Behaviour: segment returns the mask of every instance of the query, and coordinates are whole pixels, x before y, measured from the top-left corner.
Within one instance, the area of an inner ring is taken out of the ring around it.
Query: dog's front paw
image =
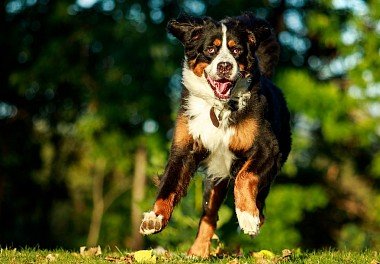
[[[161,215],[156,215],[152,210],[151,212],[147,212],[143,214],[143,218],[142,222],[140,226],[140,233],[144,235],[147,235],[156,233],[161,231],[163,227],[163,216]]]
[[[258,235],[260,226],[260,220],[259,216],[255,216],[248,212],[239,210],[240,209],[236,208],[236,213],[238,220],[240,228],[243,230],[244,234],[247,234],[251,236],[255,236]]]

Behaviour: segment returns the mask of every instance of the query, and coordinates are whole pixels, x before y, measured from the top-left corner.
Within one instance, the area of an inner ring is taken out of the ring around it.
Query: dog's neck
[[[231,113],[243,110],[246,106],[251,96],[251,92],[256,86],[259,78],[255,74],[242,76],[237,80],[235,86],[231,92],[231,97],[228,99],[220,99],[216,98],[213,91],[210,87],[204,75],[200,76],[195,75],[188,67],[184,67],[183,72],[183,84],[188,93],[187,104],[188,108],[195,107],[195,104],[191,102],[202,100],[202,108],[207,109],[212,123],[215,127],[223,127],[228,126]],[[188,111],[189,115],[194,111]],[[191,97],[195,97],[194,99],[190,100]],[[193,100],[197,98],[197,100]]]

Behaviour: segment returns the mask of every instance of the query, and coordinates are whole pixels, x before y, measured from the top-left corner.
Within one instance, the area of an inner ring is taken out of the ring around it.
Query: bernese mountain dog
[[[232,184],[237,219],[241,230],[251,236],[257,235],[264,220],[263,209],[271,184],[288,156],[291,146],[290,117],[282,92],[269,80],[279,59],[279,46],[272,29],[266,21],[255,17],[252,13],[248,12],[236,17],[227,17],[219,22],[209,17],[194,17],[184,14],[169,22],[167,30],[183,44],[185,51],[182,75],[183,88],[180,108],[176,121],[170,155],[165,171],[161,178],[157,197],[152,211],[144,213],[140,231],[144,235],[160,232],[165,228],[171,217],[174,207],[186,193],[190,180],[199,166],[205,169],[203,212],[195,241],[188,252],[191,256],[209,257],[210,243],[216,228],[218,217],[218,210],[226,195],[228,187]]]

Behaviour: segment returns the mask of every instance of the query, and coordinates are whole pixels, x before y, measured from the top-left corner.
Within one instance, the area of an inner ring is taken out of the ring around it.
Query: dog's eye
[[[239,55],[241,53],[241,49],[239,48],[235,48],[237,47],[233,48],[232,48],[231,52],[235,55]]]
[[[211,55],[215,53],[216,51],[215,47],[208,47],[207,49],[207,53]]]

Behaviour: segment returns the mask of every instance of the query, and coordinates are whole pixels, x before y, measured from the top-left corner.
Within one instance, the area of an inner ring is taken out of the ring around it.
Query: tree
[[[229,247],[240,244],[247,248],[266,248],[279,249],[299,246],[307,248],[334,246],[353,248],[379,247],[380,205],[379,182],[380,177],[379,118],[379,66],[378,55],[379,39],[377,1],[295,1],[214,1],[194,0],[172,1],[125,1],[99,0],[87,7],[74,0],[53,1],[8,0],[4,2],[4,12],[0,12],[1,26],[0,40],[2,53],[0,67],[0,245],[55,247],[76,247],[88,243],[115,244],[122,245],[136,235],[132,222],[140,208],[149,208],[155,195],[154,178],[163,170],[169,147],[173,122],[181,88],[180,78],[183,53],[181,45],[165,33],[165,25],[169,18],[176,17],[181,9],[193,15],[209,15],[216,18],[237,15],[243,10],[251,10],[258,16],[268,19],[275,29],[282,47],[281,61],[273,82],[283,89],[293,114],[293,151],[283,171],[272,188],[267,205],[267,220],[260,236],[254,240],[236,234],[236,222],[232,208],[233,199],[227,200],[220,213],[219,236]],[[147,247],[159,244],[185,251],[190,243],[189,236],[194,236],[201,202],[201,178],[196,176],[186,198],[177,209],[167,230],[156,236],[145,239]],[[142,203],[130,187],[137,178],[138,164],[134,160],[146,149],[146,173],[138,173],[141,177],[146,174],[146,191]]]

